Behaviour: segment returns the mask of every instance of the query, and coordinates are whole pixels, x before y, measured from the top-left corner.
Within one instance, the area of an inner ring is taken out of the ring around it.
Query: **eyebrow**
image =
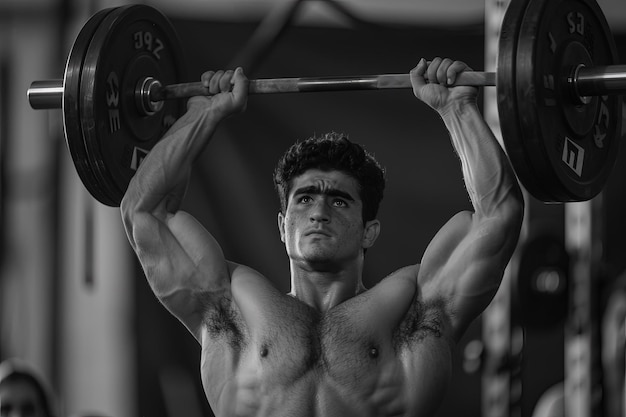
[[[320,187],[313,185],[307,186],[296,189],[293,194],[294,196],[303,194],[320,195],[327,195],[333,197],[340,197],[352,202],[356,201],[350,194],[344,191],[334,188],[330,188],[323,190]]]

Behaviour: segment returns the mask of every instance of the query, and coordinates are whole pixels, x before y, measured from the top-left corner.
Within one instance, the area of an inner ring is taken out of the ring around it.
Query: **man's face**
[[[359,196],[358,184],[354,178],[340,171],[326,171],[311,169],[296,177],[292,181],[285,214],[279,213],[278,222],[282,240],[285,244],[287,252],[292,261],[318,269],[335,269],[362,256],[362,249],[372,246],[378,234],[378,220],[369,221],[364,227],[362,216],[362,202]]]
[[[0,384],[0,417],[44,417],[44,411],[36,390],[29,382],[21,380],[10,381]]]

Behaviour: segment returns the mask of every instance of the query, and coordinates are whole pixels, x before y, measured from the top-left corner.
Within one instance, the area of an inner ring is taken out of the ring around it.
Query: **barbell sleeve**
[[[577,75],[573,81],[577,93],[582,97],[589,96],[598,96],[616,94],[626,94],[626,65],[612,65],[610,66],[601,66],[587,67],[583,66],[578,69]]]
[[[27,91],[27,96],[32,109],[49,109],[62,108],[63,95],[64,91],[63,83],[63,79],[54,79],[50,80],[33,81]]]

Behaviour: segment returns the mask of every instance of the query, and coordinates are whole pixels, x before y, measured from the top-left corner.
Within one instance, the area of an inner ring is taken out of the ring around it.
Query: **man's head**
[[[20,362],[13,360],[9,360],[0,365],[0,417],[52,417],[53,414],[48,391],[39,377],[28,367]]]
[[[292,185],[293,179],[311,168],[326,171],[336,170],[344,173],[355,179],[359,187],[359,196],[363,204],[362,215],[364,224],[376,218],[385,187],[385,178],[384,171],[375,159],[359,145],[350,141],[343,135],[335,133],[329,133],[319,137],[313,137],[292,145],[280,159],[274,174],[274,182],[280,200],[282,213],[286,212],[289,194]]]

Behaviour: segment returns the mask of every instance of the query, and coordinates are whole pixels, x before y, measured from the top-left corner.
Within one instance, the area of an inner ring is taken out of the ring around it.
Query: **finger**
[[[233,71],[231,70],[227,70],[227,72],[226,70],[221,78],[220,77],[219,84],[220,92],[229,92],[231,89],[231,80],[233,75]]]
[[[460,61],[454,61],[449,67],[447,71],[447,76],[449,80],[449,84],[454,84],[456,81],[458,74],[465,71],[471,70],[464,62]]]
[[[247,82],[249,81],[242,67],[237,67],[234,72],[233,77],[233,81],[232,79],[231,83],[234,84],[239,81],[243,81]]]
[[[437,75],[437,71],[442,61],[443,60],[439,57],[435,57],[431,62],[426,72],[429,84],[430,83],[438,83]]]
[[[249,81],[241,67],[237,67],[233,74],[233,76],[231,79],[231,83],[233,86],[233,94],[239,94],[243,91],[247,90],[249,83]]]
[[[452,84],[448,75],[448,68],[452,65],[453,61],[448,58],[444,58],[439,66],[437,70],[437,74],[436,75],[438,83],[446,86]]]
[[[209,92],[211,95],[215,95],[221,92],[220,91],[219,83],[224,73],[224,71],[222,70],[218,70],[210,80],[209,85]]]
[[[247,96],[246,97],[247,90],[248,92],[249,81],[245,75],[243,69],[239,66],[235,71],[231,80],[231,82],[233,85],[232,92],[236,100],[245,100]]]
[[[201,77],[201,80],[203,87],[208,88],[211,78],[214,76],[215,72],[213,71],[207,71],[203,73]]]
[[[414,91],[420,88],[427,83],[424,77],[428,66],[427,62],[423,57],[414,68],[410,72],[410,76],[411,82],[414,88]]]

